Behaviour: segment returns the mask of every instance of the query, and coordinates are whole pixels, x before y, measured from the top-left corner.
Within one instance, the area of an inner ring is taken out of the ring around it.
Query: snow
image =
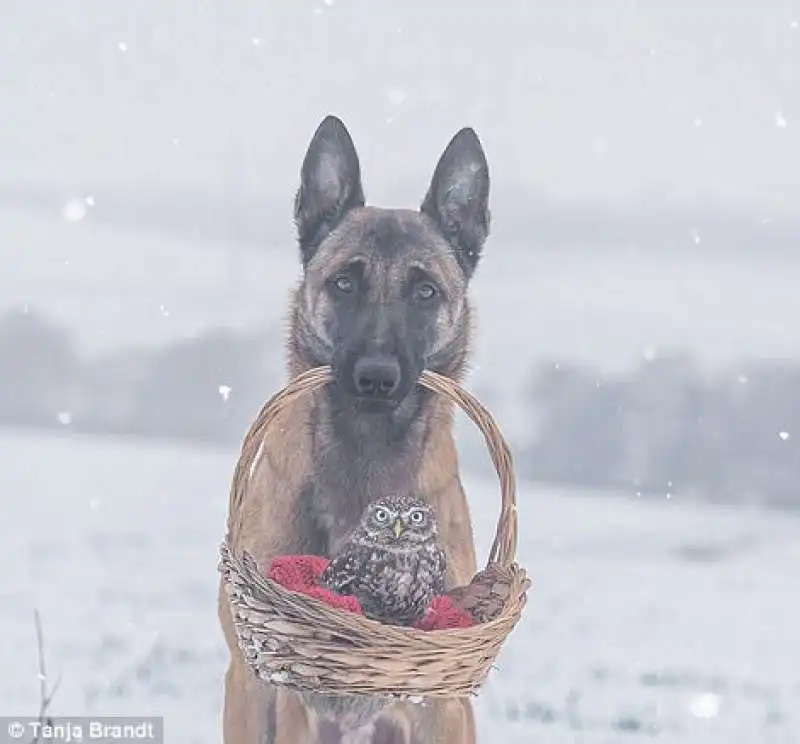
[[[520,560],[534,580],[527,609],[476,704],[481,741],[526,744],[536,740],[556,744],[657,741],[666,744],[750,743],[793,744],[800,739],[800,633],[800,606],[795,595],[800,566],[800,520],[751,510],[558,492],[523,482],[520,486]],[[171,445],[142,445],[87,438],[48,438],[0,435],[0,490],[7,515],[0,559],[7,568],[0,579],[0,715],[35,713],[39,701],[33,610],[41,611],[49,671],[63,680],[53,705],[54,714],[164,714],[167,730],[187,744],[219,741],[219,714],[226,653],[216,619],[217,550],[224,531],[229,481],[236,456]],[[465,474],[480,551],[487,552],[498,507],[496,483],[474,473]]]
[[[79,199],[75,199],[68,202],[63,208],[62,212],[64,219],[68,222],[76,222],[82,220],[88,212],[86,200]]]
[[[398,107],[402,105],[408,98],[408,93],[405,89],[398,87],[393,87],[386,90],[386,97],[391,106]]]
[[[689,707],[693,715],[699,718],[703,718],[707,719],[716,717],[719,713],[721,702],[721,697],[713,693],[705,693],[695,697],[691,702]]]

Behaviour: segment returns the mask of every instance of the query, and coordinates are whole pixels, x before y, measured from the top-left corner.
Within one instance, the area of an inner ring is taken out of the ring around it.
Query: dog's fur
[[[470,314],[466,291],[489,230],[489,168],[475,131],[464,128],[452,138],[437,166],[420,211],[365,207],[358,156],[342,121],[328,115],[316,130],[303,163],[295,211],[304,276],[293,294],[288,352],[291,375],[325,363],[333,366],[335,383],[291,406],[271,425],[242,503],[242,526],[234,551],[248,550],[265,570],[275,555],[297,553],[328,555],[356,523],[365,505],[379,494],[414,491],[435,507],[448,563],[447,588],[468,583],[476,571],[472,524],[458,472],[458,460],[452,432],[453,408],[449,401],[421,390],[415,383],[424,367],[459,380],[464,371],[470,336]],[[293,692],[261,683],[246,665],[238,648],[225,591],[220,587],[220,619],[232,657],[226,677],[223,722],[225,744],[331,744],[348,741]],[[370,744],[474,744],[475,732],[471,703],[460,699],[416,705],[395,703],[375,724]],[[363,359],[390,361],[396,374],[396,387],[389,399],[376,400],[358,388],[357,365]]]

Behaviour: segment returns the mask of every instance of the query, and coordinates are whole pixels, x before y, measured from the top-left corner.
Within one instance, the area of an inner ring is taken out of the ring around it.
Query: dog
[[[303,160],[294,211],[303,276],[291,295],[287,369],[292,376],[319,365],[331,365],[335,382],[285,408],[267,432],[240,508],[241,527],[234,551],[248,550],[263,568],[278,554],[302,553],[330,556],[357,522],[366,504],[379,494],[417,492],[437,510],[441,544],[447,555],[446,589],[469,583],[476,571],[473,531],[467,500],[461,482],[453,434],[453,404],[416,384],[424,368],[460,381],[467,365],[472,329],[468,289],[490,230],[488,163],[476,131],[465,127],[454,135],[440,157],[420,209],[388,209],[365,205],[359,159],[351,136],[340,118],[328,115],[317,127]],[[251,672],[239,650],[224,587],[220,585],[219,616],[231,657],[225,680],[223,730],[224,744],[346,744],[346,734],[319,720],[305,698],[287,688],[263,683]],[[468,699],[430,700],[424,705],[395,702],[375,721],[369,744],[475,744],[473,709]]]

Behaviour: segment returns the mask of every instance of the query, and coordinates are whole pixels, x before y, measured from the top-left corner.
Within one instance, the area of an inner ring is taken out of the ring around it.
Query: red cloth
[[[268,575],[269,579],[290,590],[305,594],[332,606],[363,615],[363,610],[359,602],[355,597],[341,595],[320,585],[319,580],[330,561],[324,557],[305,555],[287,555],[277,557],[272,561]],[[427,631],[471,627],[475,620],[466,612],[458,608],[448,595],[434,597],[424,617],[415,624],[416,628]]]
[[[457,607],[450,596],[442,595],[434,597],[425,615],[415,625],[418,629],[427,631],[470,627],[475,624],[474,618],[467,612]]]
[[[359,614],[363,614],[363,610],[357,598],[338,594],[318,584],[318,580],[328,565],[330,560],[322,557],[302,555],[292,556],[277,556],[272,562],[269,573],[268,578],[290,590],[305,594],[332,606],[350,611]]]

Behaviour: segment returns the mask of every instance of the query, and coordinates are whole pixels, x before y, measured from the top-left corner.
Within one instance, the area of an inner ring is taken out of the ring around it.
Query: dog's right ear
[[[301,168],[301,183],[295,199],[294,213],[303,264],[307,264],[323,239],[351,209],[362,206],[365,202],[361,179],[359,159],[351,137],[342,121],[333,115],[328,115],[319,125],[311,140]]]

